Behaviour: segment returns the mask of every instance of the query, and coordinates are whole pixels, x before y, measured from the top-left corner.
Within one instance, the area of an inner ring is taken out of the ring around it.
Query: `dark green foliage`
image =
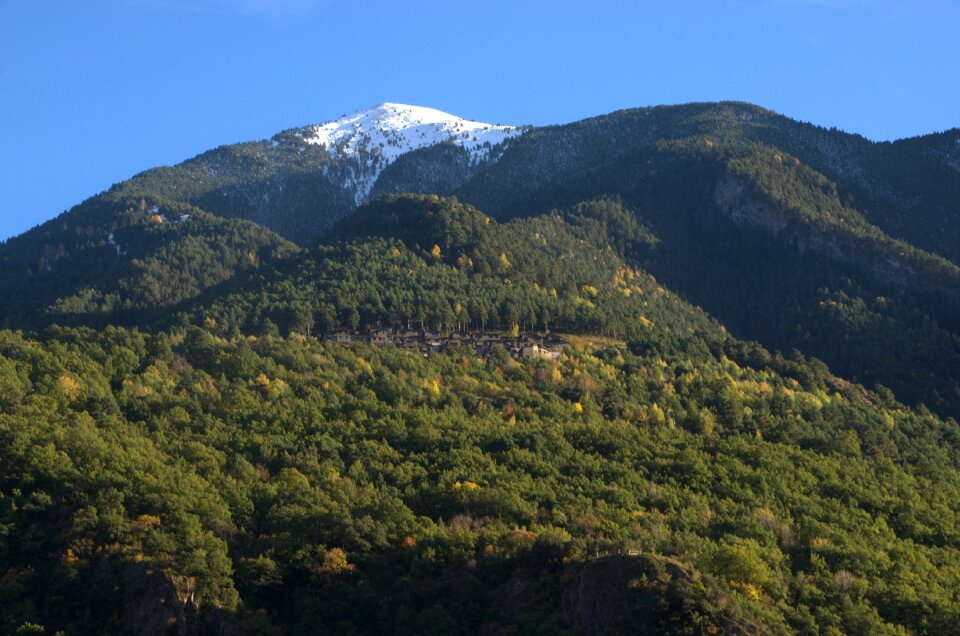
[[[498,162],[456,191],[458,196],[500,219],[534,214],[613,194],[659,237],[656,249],[641,248],[623,253],[685,299],[706,309],[736,334],[782,350],[798,349],[826,360],[838,373],[868,384],[883,383],[912,404],[923,402],[945,414],[960,415],[956,369],[960,367],[960,275],[955,237],[960,235],[956,199],[948,196],[960,186],[954,132],[892,144],[872,144],[863,139],[794,122],[748,104],[724,103],[623,111],[569,125],[533,130],[511,144]],[[902,175],[927,171],[917,186]],[[845,297],[840,312],[833,300]],[[901,171],[894,180],[879,177]]]
[[[99,325],[143,323],[149,316],[163,313],[172,306],[242,272],[295,253],[298,248],[272,232],[251,223],[215,217],[199,209],[153,197],[131,199],[106,195],[91,199],[66,214],[0,247],[0,315],[5,326],[38,327],[49,323]]]
[[[407,195],[381,198],[335,228],[334,236],[353,241],[326,245],[252,273],[203,296],[192,306],[185,306],[190,321],[198,325],[211,318],[224,335],[234,326],[244,332],[259,333],[263,320],[270,320],[285,333],[383,325],[428,327],[432,329],[509,329],[515,325],[523,332],[548,329],[632,337],[657,325],[679,334],[722,331],[719,326],[666,291],[648,274],[628,267],[609,245],[610,239],[623,245],[651,245],[657,241],[617,201],[605,200],[584,203],[568,214],[558,213],[500,224],[454,199]]]
[[[294,241],[309,244],[329,228],[333,222],[351,212],[355,206],[352,196],[343,187],[342,178],[358,167],[352,162],[332,160],[324,147],[305,143],[292,131],[275,136],[274,140],[220,147],[176,166],[151,169],[113,187],[109,193],[125,197],[158,196],[191,204],[221,216],[255,221]]]

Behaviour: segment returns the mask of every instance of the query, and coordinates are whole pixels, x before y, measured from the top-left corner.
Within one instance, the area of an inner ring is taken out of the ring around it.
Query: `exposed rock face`
[[[571,623],[580,626],[582,633],[589,636],[613,633],[634,632],[640,627],[629,610],[632,601],[629,584],[630,580],[641,575],[642,571],[635,559],[624,557],[608,557],[587,563],[571,585],[568,593],[567,616]]]
[[[792,218],[787,211],[777,209],[773,203],[758,194],[738,176],[726,175],[717,181],[714,191],[714,202],[721,213],[738,225],[754,227],[781,237],[802,252],[811,252],[819,256],[854,265],[877,280],[901,288],[910,286],[928,288],[934,292],[956,298],[956,290],[947,287],[930,285],[905,255],[887,251],[862,249],[863,244],[872,241],[867,237],[845,236],[841,232],[821,230]]]
[[[707,579],[695,570],[665,558],[651,555],[618,555],[603,557],[584,563],[579,571],[571,577],[564,606],[568,622],[586,636],[621,634],[718,633],[745,635],[768,633],[759,622],[745,615],[742,608],[711,579]]]
[[[162,572],[148,567],[143,563],[128,561],[113,557],[103,557],[95,566],[93,577],[94,581],[103,581],[105,585],[92,585],[90,589],[114,589],[114,582],[121,582],[114,595],[100,597],[92,596],[84,601],[90,605],[94,615],[116,613],[125,629],[131,633],[147,636],[162,636],[177,632],[178,603],[170,583]]]
[[[721,211],[737,224],[745,224],[762,228],[777,234],[787,228],[788,218],[786,214],[773,208],[771,204],[754,195],[742,181],[732,175],[728,175],[717,182],[714,192],[714,200]]]

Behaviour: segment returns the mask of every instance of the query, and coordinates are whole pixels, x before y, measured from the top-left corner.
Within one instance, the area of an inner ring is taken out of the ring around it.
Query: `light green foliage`
[[[390,349],[330,346],[302,336],[226,340],[195,329],[151,336],[115,329],[102,333],[58,328],[39,340],[0,332],[0,354],[5,382],[32,389],[7,397],[0,420],[0,555],[11,570],[3,591],[12,620],[67,628],[90,606],[107,561],[118,582],[153,571],[194,578],[199,612],[226,612],[241,624],[264,619],[252,610],[264,606],[273,624],[322,632],[348,619],[360,631],[378,631],[401,615],[408,631],[418,631],[413,616],[429,607],[451,625],[566,625],[559,610],[566,579],[599,555],[633,551],[669,555],[705,582],[692,588],[680,572],[622,588],[640,605],[657,595],[710,605],[723,595],[726,610],[704,609],[707,623],[721,626],[732,620],[759,621],[776,630],[886,630],[897,624],[921,631],[950,628],[960,617],[953,591],[960,585],[960,483],[955,424],[896,405],[879,407],[879,398],[798,360],[786,360],[752,345],[716,342],[714,354],[699,337],[676,341],[657,331],[623,349],[570,349],[558,363],[559,378],[539,376],[538,367],[501,356],[480,359],[453,353],[425,359]],[[534,585],[541,591],[518,614],[495,611],[513,585]],[[102,622],[135,620],[108,602],[93,610]],[[79,395],[67,400],[57,384],[64,374],[83,378]],[[428,588],[438,575],[457,582],[438,600]],[[685,622],[681,603],[669,619]],[[573,403],[583,403],[582,413],[571,418]],[[553,573],[537,583],[534,570]]]

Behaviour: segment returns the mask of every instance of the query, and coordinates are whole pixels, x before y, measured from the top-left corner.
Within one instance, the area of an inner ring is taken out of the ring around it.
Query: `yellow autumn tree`
[[[73,377],[67,374],[63,374],[58,377],[57,384],[64,395],[71,401],[77,399],[81,392],[81,387],[79,382]]]
[[[349,563],[346,552],[342,548],[334,547],[325,552],[322,563],[318,569],[319,574],[330,576],[352,571],[356,569],[355,565]]]

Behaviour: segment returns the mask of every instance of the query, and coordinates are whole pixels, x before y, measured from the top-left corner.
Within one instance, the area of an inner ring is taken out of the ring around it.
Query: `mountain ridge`
[[[143,173],[0,247],[0,630],[6,633],[364,634],[368,633],[941,634],[960,625],[960,295],[949,134],[886,150],[746,105],[728,103],[623,111],[568,125],[525,129],[478,160],[450,139],[400,153],[387,165],[348,121],[340,148],[306,142],[295,128],[267,141],[216,148],[184,164]],[[357,206],[355,177],[373,175],[377,180]],[[550,355],[520,344],[549,341]]]
[[[625,259],[644,268],[689,302],[702,307],[738,335],[784,351],[797,349],[823,359],[840,374],[859,382],[888,385],[904,400],[960,416],[960,385],[952,369],[960,365],[960,290],[958,284],[960,253],[960,175],[951,162],[958,135],[949,131],[892,143],[874,143],[860,136],[797,122],[769,110],[739,101],[628,109],[567,124],[524,128],[479,158],[450,139],[445,125],[460,126],[461,119],[433,110],[390,104],[359,111],[328,123],[327,142],[342,134],[339,147],[304,141],[325,125],[288,129],[269,140],[220,147],[177,166],[150,170],[114,187],[105,196],[131,201],[145,198],[189,204],[220,217],[252,221],[306,248],[328,241],[336,223],[374,225],[374,220],[357,212],[358,176],[372,198],[403,193],[455,196],[499,221],[547,214],[608,197],[619,200],[660,242],[631,245],[610,235]],[[415,136],[382,146],[393,153],[387,163],[360,119],[381,133],[393,116]],[[52,235],[36,246],[35,262],[65,241]],[[415,132],[425,120],[435,135],[421,145]],[[49,290],[51,307],[73,297]],[[0,249],[0,257],[17,249],[15,240]],[[22,313],[12,324],[35,324]],[[73,229],[68,212],[60,226]],[[204,292],[193,288],[184,302]]]
[[[219,215],[253,220],[300,244],[309,244],[319,239],[336,221],[352,213],[376,183],[381,172],[395,162],[396,158],[425,147],[451,146],[461,165],[452,181],[459,185],[486,163],[495,162],[505,142],[521,133],[522,129],[471,122],[437,110],[389,104],[362,110],[324,124],[288,129],[266,140],[220,146],[176,165],[146,170],[110,188],[109,193],[127,196],[158,195],[168,199],[187,202]],[[316,137],[321,130],[326,137]]]

